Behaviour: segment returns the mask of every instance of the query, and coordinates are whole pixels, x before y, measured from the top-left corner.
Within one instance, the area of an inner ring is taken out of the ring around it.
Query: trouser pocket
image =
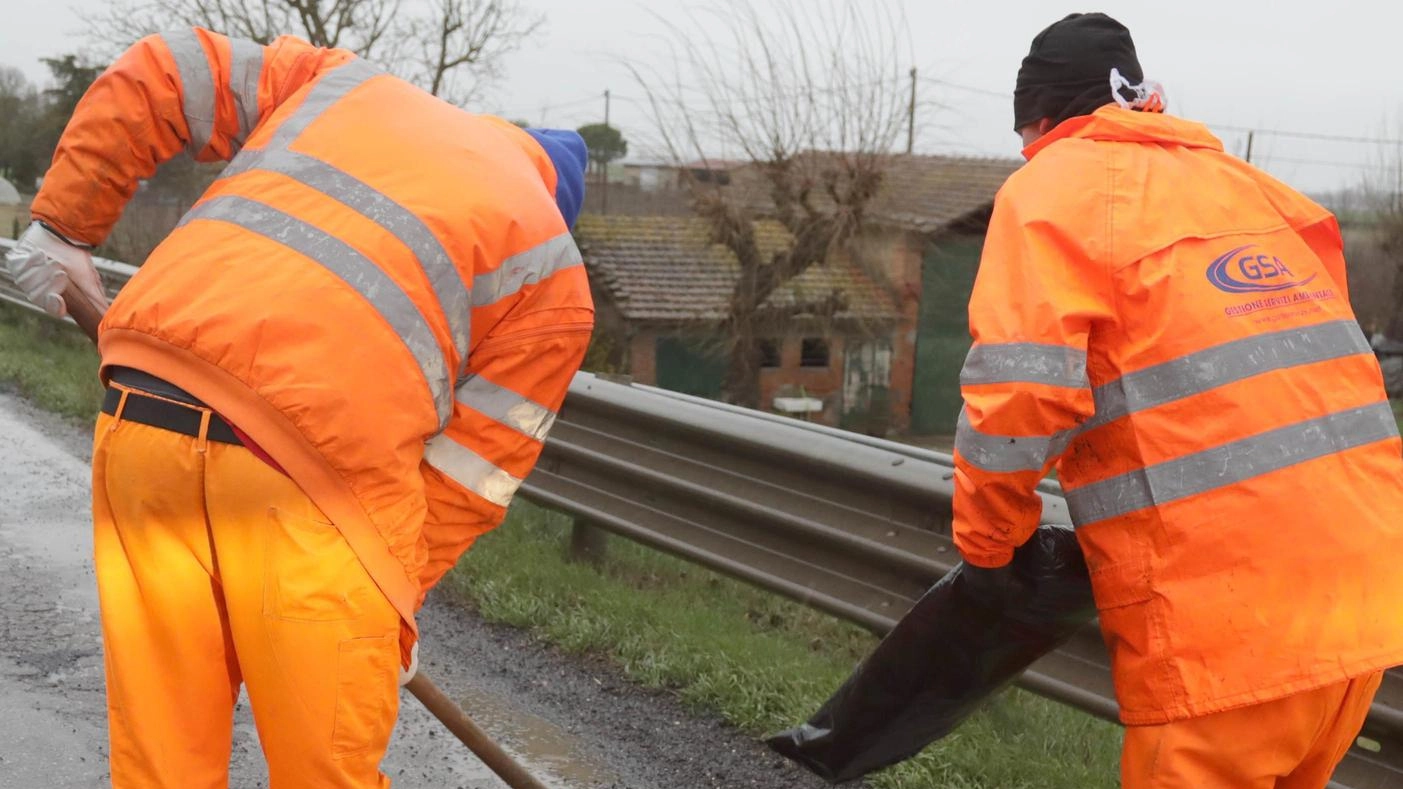
[[[360,562],[335,525],[277,508],[269,508],[270,525],[264,593],[264,613],[282,620],[309,622],[331,622],[355,620],[362,615],[367,597],[374,594],[373,584]]]
[[[333,758],[355,754],[375,746],[384,747],[392,730],[395,711],[390,701],[397,698],[398,652],[395,636],[350,639],[340,642],[337,661],[337,693],[334,717],[332,752]]]

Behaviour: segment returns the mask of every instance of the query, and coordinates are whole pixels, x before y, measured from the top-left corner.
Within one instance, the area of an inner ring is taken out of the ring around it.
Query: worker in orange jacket
[[[1126,788],[1320,789],[1359,732],[1384,669],[1403,662],[1403,458],[1380,372],[1349,306],[1341,234],[1331,213],[1232,155],[1201,125],[1165,115],[1163,89],[1144,80],[1128,30],[1103,14],[1073,14],[1038,34],[1019,72],[1013,105],[1028,164],[1009,178],[997,196],[969,311],[973,344],[961,376],[965,404],[956,439],[955,541],[978,588],[991,595],[1008,594],[1010,555],[1035,531],[1041,513],[1034,486],[1056,466],[1089,568],[1126,733],[1121,773]]]
[[[101,374],[109,389],[96,429],[94,477],[95,554],[105,645],[113,785],[119,788],[226,787],[233,707],[241,686],[247,688],[274,787],[385,787],[379,768],[397,712],[398,684],[413,671],[417,642],[414,616],[426,593],[480,534],[495,526],[535,461],[588,341],[594,316],[585,273],[568,229],[582,201],[585,148],[575,133],[531,132],[450,105],[350,54],[284,36],[266,47],[195,28],[143,38],[98,78],[75,111],[31,211],[36,219],[8,259],[11,270],[34,302],[61,315],[65,285],[100,300],[88,250],[106,236],[141,180],[179,152],[231,164],[110,305],[100,329]]]

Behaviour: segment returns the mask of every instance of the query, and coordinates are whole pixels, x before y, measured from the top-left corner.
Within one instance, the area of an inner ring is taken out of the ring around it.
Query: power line
[[[1308,132],[1304,132],[1225,125],[1205,122],[1208,127],[1222,130],[1284,137],[1325,141],[1371,144],[1403,145],[1403,138],[1390,138],[1368,137]]]
[[[741,95],[746,97],[770,100],[786,100],[800,98],[816,94],[835,95],[846,94],[857,89],[875,87],[892,87],[897,90],[904,86],[907,75],[894,73],[890,75],[869,79],[847,79],[831,85],[813,84],[802,84],[802,78],[795,78],[798,83],[770,93],[761,92]],[[710,98],[719,91],[732,90],[722,79],[713,78],[708,85],[693,85],[679,84],[673,89],[676,95],[687,93],[699,94],[703,99]],[[741,75],[736,75],[740,82],[758,83],[760,80]]]
[[[1403,147],[1403,138],[1378,137],[1263,128],[1204,122],[1210,128],[1221,131],[1271,136],[1292,139],[1355,144],[1384,145]],[[874,82],[864,82],[849,86],[814,86],[801,89],[793,93],[784,92],[749,94],[740,93],[727,97],[744,105],[768,101],[797,98],[807,95],[831,95],[847,87],[857,88],[888,84],[887,79]],[[1010,100],[1013,96],[1009,93],[953,82],[935,77],[917,76],[918,82],[992,98]],[[616,99],[642,107],[654,102],[675,107],[688,107],[694,104],[677,96],[659,96],[648,99],[614,95]],[[1280,157],[1270,157],[1277,162],[1368,169],[1372,165],[1312,159],[1288,159]],[[542,105],[535,110],[545,112],[582,106],[597,101],[598,93],[587,97]],[[703,93],[703,89],[685,84],[679,88],[684,93]]]
[[[1310,140],[1350,143],[1403,146],[1403,138],[1376,137],[1296,131],[1276,129],[1266,129],[1204,122],[1206,126],[1220,130]],[[1007,100],[1012,99],[1012,94],[953,82],[933,77],[919,77],[921,82],[985,96]]]
[[[581,106],[599,101],[597,93],[588,97],[540,105],[535,107],[529,111],[522,112],[514,111],[505,111],[498,113],[503,116],[512,115],[529,115],[539,112],[544,114],[557,110]]]
[[[785,102],[820,96],[840,99],[851,96],[862,89],[879,87],[891,89],[876,95],[879,100],[889,96],[893,102],[906,93],[904,80],[861,81],[839,85],[802,87],[787,91],[763,92],[746,92],[733,87],[719,85],[713,90],[698,87],[684,86],[663,90],[645,98],[616,96],[619,100],[642,105],[653,103],[688,108],[711,103],[738,103],[744,105],[758,105],[766,103]],[[696,99],[690,100],[683,96],[684,92],[698,95]]]
[[[679,107],[690,107],[720,100],[730,103],[738,102],[747,105],[776,101],[788,101],[818,95],[833,97],[842,97],[850,92],[867,88],[890,87],[893,95],[905,94],[906,75],[897,75],[871,80],[858,80],[831,85],[817,85],[797,86],[786,90],[743,92],[719,83],[715,86],[675,85],[647,98],[639,98],[615,94],[613,98],[629,103],[644,106],[653,103]],[[532,110],[545,112],[578,106],[597,101],[599,93],[583,98],[541,105]],[[694,94],[698,98],[693,101],[687,100],[682,94]]]
[[[1280,163],[1359,169],[1363,170],[1382,169],[1382,165],[1377,165],[1354,162],[1346,162],[1273,156],[1263,156],[1260,166],[1267,167]]]
[[[937,78],[927,77],[920,77],[920,81],[944,87],[977,94],[989,97],[1010,100],[1012,99],[1012,94],[978,87],[951,82]]]

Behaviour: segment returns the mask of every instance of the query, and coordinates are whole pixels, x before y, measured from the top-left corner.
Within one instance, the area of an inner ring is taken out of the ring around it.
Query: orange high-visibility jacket
[[[106,237],[141,178],[184,149],[202,161],[231,159],[231,164],[116,298],[101,327],[102,363],[143,369],[197,395],[267,450],[338,528],[410,628],[424,594],[480,534],[498,524],[523,477],[531,470],[587,343],[594,315],[583,265],[554,198],[556,171],[542,146],[510,123],[454,107],[344,51],[319,48],[285,37],[266,47],[197,29],[143,38],[96,81],[75,112],[31,212],[71,238],[94,244]]]
[[[1009,179],[997,198],[969,311],[974,345],[961,375],[965,404],[956,445],[955,540],[967,562],[984,567],[1003,565],[1038,525],[1040,511],[1035,485],[1055,463],[1092,577],[1124,722],[1158,723],[1266,701],[1403,663],[1403,458],[1379,368],[1349,306],[1341,237],[1332,214],[1232,155],[1201,124],[1111,106],[1061,124],[1025,152],[1031,161]]]

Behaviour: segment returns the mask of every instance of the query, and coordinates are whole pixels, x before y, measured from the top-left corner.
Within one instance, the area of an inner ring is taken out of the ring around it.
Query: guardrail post
[[[607,534],[604,530],[585,519],[576,517],[573,521],[569,550],[569,557],[571,561],[582,562],[596,564],[602,561],[606,554]]]

